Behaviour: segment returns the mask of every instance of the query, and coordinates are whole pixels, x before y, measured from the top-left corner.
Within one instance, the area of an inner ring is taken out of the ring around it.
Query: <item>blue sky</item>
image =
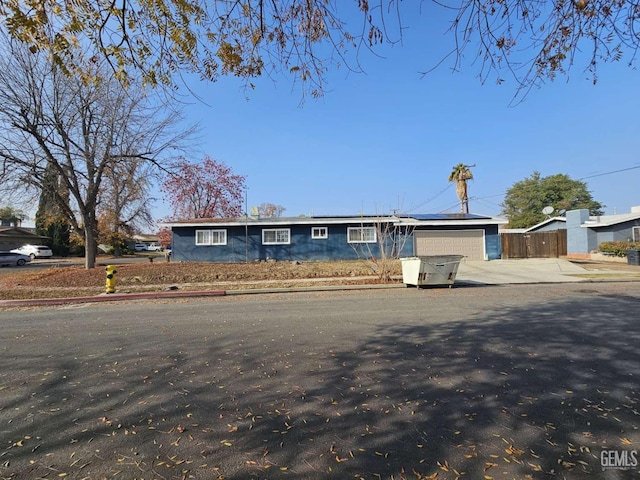
[[[360,59],[366,74],[353,73],[344,68],[331,71],[327,78],[326,95],[318,100],[309,98],[300,106],[301,94],[288,76],[257,80],[255,90],[245,91],[240,80],[227,77],[214,84],[191,83],[206,104],[195,102],[184,108],[189,121],[200,122],[202,142],[192,160],[208,155],[231,166],[235,173],[247,176],[249,206],[269,202],[285,206],[284,216],[390,213],[394,209],[416,213],[456,212],[459,208],[455,188],[446,181],[453,166],[459,163],[474,164],[474,179],[469,186],[471,212],[498,216],[503,193],[512,185],[539,170],[543,176],[564,173],[575,179],[585,179],[594,198],[606,205],[606,214],[628,212],[632,205],[640,205],[640,97],[637,93],[639,73],[622,63],[601,65],[598,84],[594,86],[578,64],[570,73],[569,83],[564,76],[531,92],[524,102],[510,107],[517,85],[511,79],[498,86],[492,77],[483,85],[478,78],[478,68],[469,57],[461,72],[451,73],[449,61],[425,77],[419,73],[432,67],[451,47],[451,38],[443,35],[447,24],[412,16],[402,44],[383,49],[384,59],[364,52]],[[155,211],[158,218],[168,214],[168,206],[158,202]]]

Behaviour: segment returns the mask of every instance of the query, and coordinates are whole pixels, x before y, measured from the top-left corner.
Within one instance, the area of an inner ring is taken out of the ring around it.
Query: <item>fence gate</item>
[[[525,233],[505,233],[501,234],[502,254],[502,259],[527,258],[556,258],[567,255],[567,232],[565,228],[553,231]]]

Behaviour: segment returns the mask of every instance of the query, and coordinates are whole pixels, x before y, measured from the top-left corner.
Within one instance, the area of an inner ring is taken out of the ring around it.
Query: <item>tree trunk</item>
[[[458,197],[460,201],[460,213],[465,213],[465,205],[468,214],[467,184],[465,180],[458,180],[456,184],[456,192]]]
[[[85,268],[90,269],[95,268],[96,259],[97,255],[97,225],[95,220],[85,218]]]

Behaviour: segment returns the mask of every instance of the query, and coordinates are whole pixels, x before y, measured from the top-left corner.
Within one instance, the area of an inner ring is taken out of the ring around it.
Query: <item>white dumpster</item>
[[[460,261],[465,256],[461,255],[436,255],[432,256],[425,256],[401,258],[403,281],[407,286],[414,285],[418,287],[425,285],[447,285],[451,288],[454,283]]]

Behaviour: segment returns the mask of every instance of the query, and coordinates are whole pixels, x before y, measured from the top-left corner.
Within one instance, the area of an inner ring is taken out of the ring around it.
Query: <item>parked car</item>
[[[22,254],[13,252],[0,252],[0,266],[23,266],[27,263],[31,261],[31,257],[27,255]]]
[[[155,243],[151,243],[153,244],[148,245],[147,250],[152,251],[162,251],[165,249],[160,245]]]
[[[148,246],[144,243],[136,243],[134,246],[134,250],[137,251],[148,251]]]
[[[42,245],[33,245],[27,244],[15,249],[11,250],[12,253],[17,253],[29,256],[31,259],[40,258],[49,258],[53,256],[53,253],[50,247]]]

